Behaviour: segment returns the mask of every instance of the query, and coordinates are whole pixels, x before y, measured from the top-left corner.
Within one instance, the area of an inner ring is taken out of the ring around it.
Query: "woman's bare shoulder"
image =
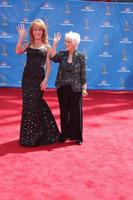
[[[51,45],[50,44],[46,44],[47,49],[50,50],[51,49]]]

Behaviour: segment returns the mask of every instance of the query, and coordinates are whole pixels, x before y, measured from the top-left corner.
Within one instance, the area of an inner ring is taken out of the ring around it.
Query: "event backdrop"
[[[86,59],[87,79],[88,89],[117,90],[133,90],[133,3],[114,3],[71,0],[50,0],[46,1],[42,0],[0,0],[0,87],[21,87],[21,81],[23,70],[25,65],[26,55],[15,55],[15,47],[18,37],[16,28],[19,23],[24,23],[28,33],[29,26],[32,20],[36,18],[40,18],[46,22],[48,28],[50,45],[52,45],[53,36],[55,32],[61,32],[62,38],[57,49],[64,49],[64,34],[69,31],[75,31],[80,33],[81,37],[81,42],[79,48],[80,51],[84,52]],[[49,87],[51,88],[55,87],[54,85],[58,67],[58,64],[52,64],[52,72],[49,79]],[[27,34],[25,41],[29,39]]]

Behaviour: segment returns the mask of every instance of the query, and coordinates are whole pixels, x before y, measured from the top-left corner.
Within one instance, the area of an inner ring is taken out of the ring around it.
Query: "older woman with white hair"
[[[53,44],[51,52],[51,60],[54,62],[59,63],[59,66],[56,80],[55,85],[57,88],[57,93],[59,102],[60,112],[61,129],[62,135],[62,142],[64,142],[68,140],[72,140],[76,141],[76,144],[81,145],[83,141],[83,126],[82,103],[82,96],[87,95],[86,76],[86,71],[85,56],[77,50],[80,42],[80,36],[78,33],[70,31],[71,32],[66,33],[65,36],[65,45],[66,49],[58,52],[56,52],[56,49],[57,45],[61,38],[61,34],[57,33],[54,35]]]

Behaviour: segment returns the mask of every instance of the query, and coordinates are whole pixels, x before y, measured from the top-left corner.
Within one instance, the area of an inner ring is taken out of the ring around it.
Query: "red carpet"
[[[133,114],[133,92],[120,92],[88,91],[89,95],[84,98],[84,145],[78,146],[73,143],[60,144],[56,144],[43,147],[21,147],[18,142],[21,111],[21,89],[5,89],[1,88],[0,91],[0,200],[133,200]],[[48,89],[46,93],[45,97],[52,110],[58,124],[59,126],[59,113],[57,97],[55,90]]]

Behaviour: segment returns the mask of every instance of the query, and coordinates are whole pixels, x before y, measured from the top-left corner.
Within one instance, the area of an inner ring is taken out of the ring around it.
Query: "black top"
[[[85,58],[84,54],[81,53],[77,51],[76,50],[73,56],[73,60],[72,63],[68,63],[68,60],[69,52],[64,50],[65,51],[59,51],[55,56],[51,58],[52,61],[57,63],[58,61],[59,65],[56,81],[55,84],[56,87],[59,87],[63,85],[71,85],[73,91],[78,92],[78,91],[82,91],[82,87],[86,82],[86,67]]]

